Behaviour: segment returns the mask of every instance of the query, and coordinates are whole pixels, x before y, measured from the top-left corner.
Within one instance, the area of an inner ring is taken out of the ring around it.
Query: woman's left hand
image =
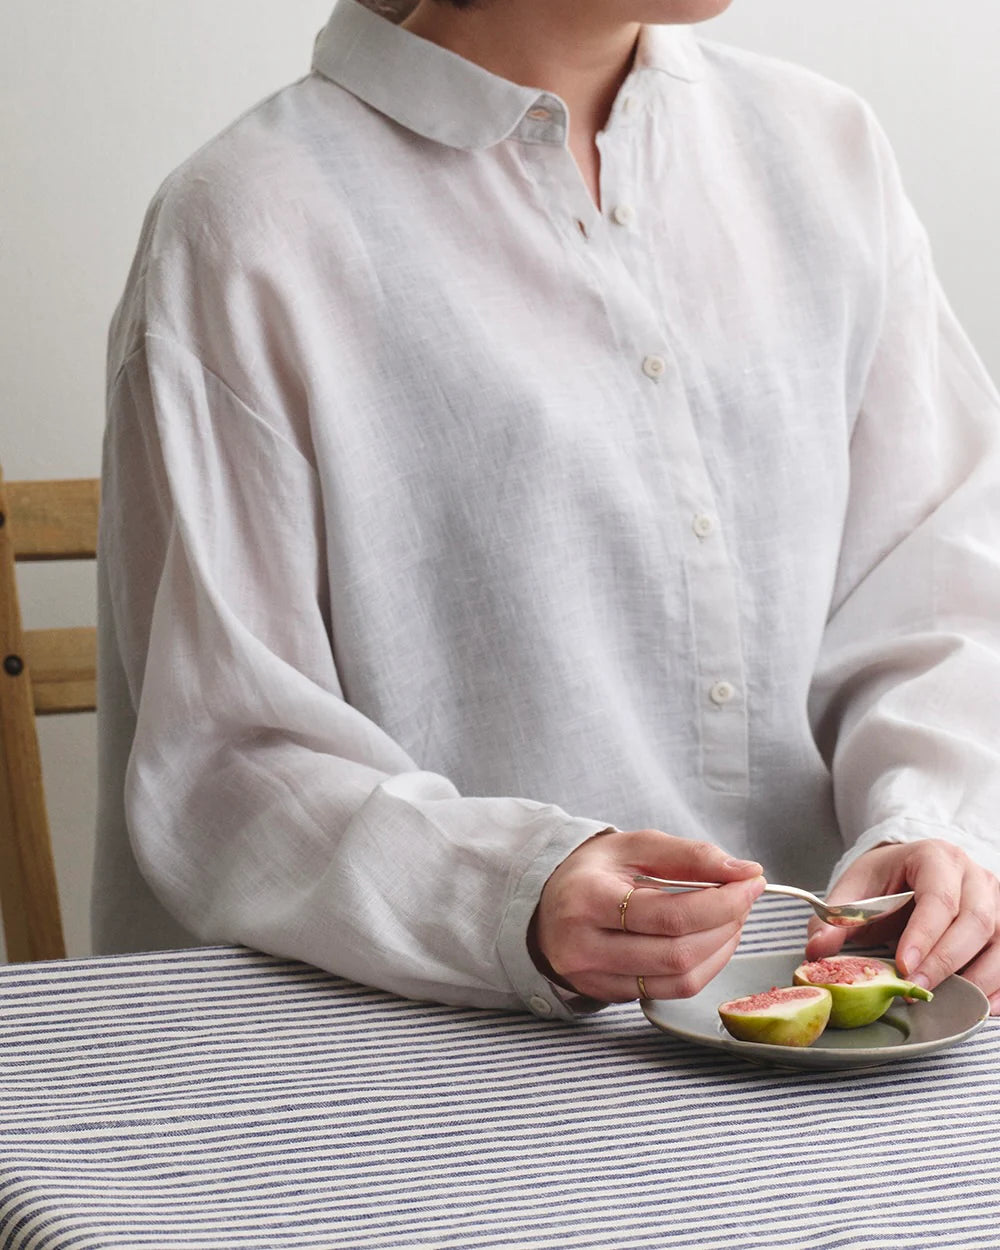
[[[1000,1016],[1000,881],[954,845],[934,838],[906,844],[883,844],[860,856],[838,879],[828,897],[829,903],[843,902],[911,890],[915,891],[914,903],[895,915],[860,929],[849,930],[828,926],[815,918],[810,922],[806,956],[811,961],[839,953],[848,936],[863,944],[895,946],[897,967],[912,981],[931,989],[956,971],[977,985],[989,997],[991,1013]]]

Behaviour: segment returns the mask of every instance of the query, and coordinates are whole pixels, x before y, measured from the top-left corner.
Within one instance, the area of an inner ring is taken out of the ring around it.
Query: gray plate
[[[988,999],[975,985],[958,976],[951,976],[936,989],[931,1003],[906,1004],[898,998],[885,1016],[869,1026],[851,1030],[827,1029],[808,1049],[739,1041],[726,1032],[716,1011],[720,1003],[777,986],[789,986],[802,956],[773,954],[737,955],[699,995],[686,1000],[647,1000],[641,1004],[646,1017],[655,1027],[684,1040],[741,1056],[751,1062],[788,1068],[825,1069],[852,1069],[874,1067],[920,1056],[955,1045],[980,1029],[990,1015]]]

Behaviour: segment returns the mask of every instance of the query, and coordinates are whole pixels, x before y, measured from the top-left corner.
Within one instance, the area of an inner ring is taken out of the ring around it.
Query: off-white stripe
[[[617,1246],[760,1250],[997,1249],[994,1215],[1000,1190],[1000,1156],[995,1149],[1000,1100],[994,1024],[958,1048],[918,1061],[861,1073],[782,1073],[687,1045],[651,1029],[634,1004],[610,1009],[578,1027],[402,1000],[253,952],[225,949],[0,969],[0,1250],[352,1250],[413,1247],[602,1250]],[[796,902],[766,899],[756,906],[743,950],[801,950],[806,916]]]

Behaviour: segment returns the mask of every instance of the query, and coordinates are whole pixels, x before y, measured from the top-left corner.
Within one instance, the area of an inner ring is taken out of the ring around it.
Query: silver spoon
[[[870,898],[830,906],[812,893],[796,887],[767,883],[763,892],[795,897],[808,902],[817,914],[825,923],[839,927],[857,927],[889,915],[905,906],[915,896],[913,891]],[[723,883],[670,880],[638,873],[632,878],[637,886],[648,886],[664,890],[675,889],[687,890],[719,887]]]

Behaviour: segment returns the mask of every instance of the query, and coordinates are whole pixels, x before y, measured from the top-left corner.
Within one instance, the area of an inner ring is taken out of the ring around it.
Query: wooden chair
[[[92,627],[22,631],[15,561],[94,559],[96,551],[99,486],[97,479],[5,482],[0,472],[0,900],[8,960],[12,962],[64,957],[65,950],[58,893],[44,793],[35,715],[96,709],[96,630]]]

